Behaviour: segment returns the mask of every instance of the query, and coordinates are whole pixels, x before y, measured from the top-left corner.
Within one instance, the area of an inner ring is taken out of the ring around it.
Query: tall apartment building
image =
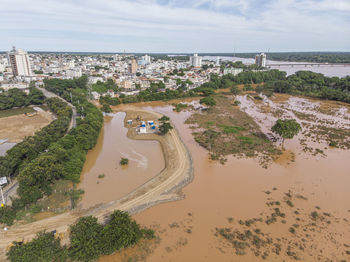
[[[202,65],[202,57],[198,56],[198,54],[194,54],[191,58],[190,56],[190,66],[197,67],[201,67]]]
[[[11,64],[13,75],[14,77],[19,76],[31,76],[32,72],[29,57],[27,52],[21,49],[17,49],[17,51],[14,46],[13,49],[9,52],[8,53],[8,59],[10,64]]]
[[[263,53],[259,54],[258,53],[255,57],[255,64],[260,67],[265,67],[266,65],[266,55]]]
[[[131,74],[136,74],[137,68],[137,63],[135,59],[134,58],[131,62],[131,63],[128,64],[128,73]]]

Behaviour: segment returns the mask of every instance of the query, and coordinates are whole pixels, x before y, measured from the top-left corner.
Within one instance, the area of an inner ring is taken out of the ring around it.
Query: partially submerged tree
[[[128,158],[121,158],[120,163],[120,165],[128,165],[129,161]]]
[[[216,104],[216,102],[214,98],[210,96],[208,97],[207,97],[200,99],[200,104],[204,104],[208,106],[215,106]]]
[[[159,127],[159,132],[160,130],[161,134],[165,134],[169,132],[169,130],[173,129],[173,128],[169,121],[170,121],[169,117],[165,116],[164,116],[159,119],[160,124]]]
[[[295,119],[291,119],[287,120],[278,119],[273,127],[271,128],[272,132],[273,132],[281,136],[284,143],[284,139],[291,139],[301,131],[301,127],[300,125]]]

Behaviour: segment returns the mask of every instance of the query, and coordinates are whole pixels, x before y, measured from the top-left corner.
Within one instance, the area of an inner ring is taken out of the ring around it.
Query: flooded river
[[[172,107],[161,103],[139,105],[146,109],[156,111],[168,115],[176,126],[182,139],[192,154],[194,169],[194,181],[183,189],[185,200],[158,205],[134,216],[139,223],[145,226],[154,226],[162,241],[148,257],[147,261],[256,261],[254,254],[248,252],[243,256],[236,256],[231,245],[225,245],[219,237],[215,236],[215,228],[229,226],[228,217],[235,221],[257,217],[265,218],[269,210],[265,202],[272,199],[281,201],[287,192],[302,195],[304,200],[293,200],[300,214],[297,219],[292,209],[287,207],[280,208],[287,214],[285,224],[278,223],[270,225],[263,224],[259,227],[270,235],[280,239],[286,246],[298,237],[288,232],[288,226],[293,225],[295,219],[308,223],[309,213],[317,207],[326,212],[330,212],[334,218],[334,222],[320,232],[313,232],[313,239],[306,243],[311,245],[302,256],[305,261],[314,261],[318,255],[322,253],[321,260],[332,257],[343,258],[343,253],[337,249],[345,244],[350,244],[350,236],[349,225],[344,223],[350,219],[349,188],[350,183],[349,166],[350,152],[336,149],[329,151],[326,158],[319,158],[296,152],[295,162],[286,165],[279,163],[274,163],[267,169],[262,168],[254,159],[240,159],[230,158],[225,165],[209,160],[207,151],[199,146],[194,140],[189,127],[183,123],[190,116],[189,112],[174,113]],[[269,255],[268,260],[273,261],[291,260],[284,251],[278,256]],[[119,256],[102,257],[101,261],[118,261]],[[290,150],[296,150],[292,145]]]
[[[160,172],[165,167],[161,145],[156,141],[138,141],[127,138],[127,130],[124,126],[125,113],[120,112],[115,114],[110,114],[105,117],[104,125],[97,142],[96,146],[88,152],[86,162],[83,169],[81,181],[81,187],[85,192],[81,204],[83,208],[88,208],[97,204],[104,203],[121,198],[141,185]],[[120,166],[119,162],[122,157],[129,159],[129,165],[125,167]]]
[[[292,62],[280,61],[266,60],[266,66],[272,69],[277,69],[281,71],[285,71],[289,75],[293,74],[298,71],[311,71],[317,73],[321,73],[329,77],[344,77],[350,74],[350,66],[340,66],[324,65],[320,66],[316,65],[310,66],[312,65],[304,65],[311,63],[303,62]],[[241,61],[245,64],[249,65],[255,63],[255,59],[250,58],[228,57],[219,57],[224,61],[231,61],[235,62],[237,61]],[[208,60],[216,61],[216,57],[210,56],[204,56],[203,59]],[[284,66],[269,66],[269,64],[280,64]],[[289,64],[294,64],[292,65]]]

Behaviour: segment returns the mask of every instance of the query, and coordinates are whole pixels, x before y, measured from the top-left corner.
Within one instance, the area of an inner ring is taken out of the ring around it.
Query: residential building
[[[235,76],[236,75],[244,71],[243,70],[242,68],[224,68],[224,72],[223,73],[224,75],[229,74],[231,74]]]
[[[27,52],[21,49],[16,50],[14,46],[12,51],[8,52],[8,59],[10,64],[11,64],[13,75],[14,77],[19,76],[31,76],[32,74],[30,62],[29,57]]]
[[[136,74],[137,68],[137,63],[135,59],[134,58],[131,62],[131,63],[128,64],[128,73],[131,74]]]
[[[194,54],[191,58],[190,56],[190,66],[197,67],[201,67],[202,63],[202,57],[198,56],[198,54]]]
[[[263,53],[259,54],[258,53],[255,57],[255,64],[260,67],[266,67],[266,55]]]

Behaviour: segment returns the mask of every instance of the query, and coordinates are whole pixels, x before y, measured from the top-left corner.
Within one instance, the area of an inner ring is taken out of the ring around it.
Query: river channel
[[[158,141],[138,141],[127,138],[127,130],[124,126],[125,113],[119,112],[105,116],[104,124],[96,145],[93,149],[88,152],[86,162],[83,169],[81,187],[85,191],[81,203],[82,207],[86,208],[118,199],[131,192],[157,174],[164,168],[164,160],[162,150]],[[129,164],[125,167],[120,165],[120,158],[129,158]]]

